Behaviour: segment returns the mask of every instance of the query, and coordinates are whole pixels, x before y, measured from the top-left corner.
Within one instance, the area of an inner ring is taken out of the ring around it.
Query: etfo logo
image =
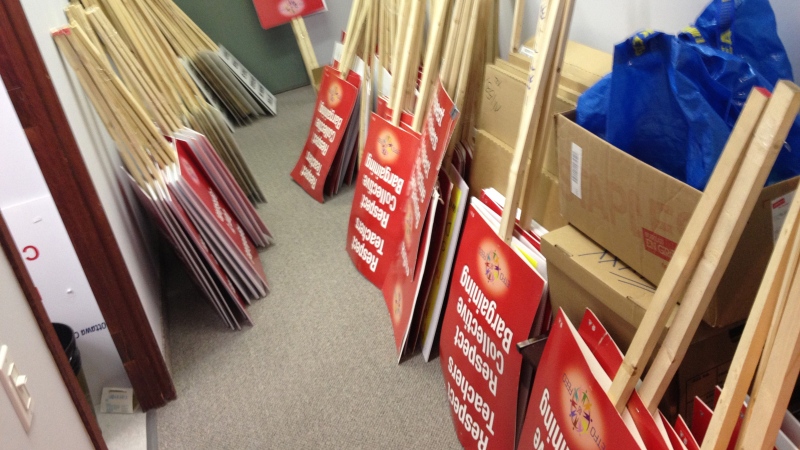
[[[489,283],[493,283],[499,280],[504,286],[508,287],[510,283],[501,266],[500,256],[496,250],[486,251],[482,248],[479,249],[479,254],[484,266],[484,274]]]
[[[290,17],[302,12],[305,6],[304,0],[283,0],[279,5],[279,11],[282,15],[286,17]]]
[[[337,82],[332,82],[327,92],[326,98],[328,105],[332,108],[336,108],[341,102],[344,95],[342,86]]]
[[[570,401],[570,421],[572,425],[572,429],[580,434],[582,434],[588,431],[592,421],[591,416],[591,412],[592,404],[587,391],[584,389],[576,388],[573,392]]]

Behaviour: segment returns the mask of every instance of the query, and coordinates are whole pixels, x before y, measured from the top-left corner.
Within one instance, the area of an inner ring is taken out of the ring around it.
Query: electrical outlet
[[[32,420],[32,399],[27,387],[27,376],[20,373],[19,369],[15,363],[11,361],[8,355],[8,347],[5,345],[0,345],[0,381],[16,412],[26,432],[30,431]]]

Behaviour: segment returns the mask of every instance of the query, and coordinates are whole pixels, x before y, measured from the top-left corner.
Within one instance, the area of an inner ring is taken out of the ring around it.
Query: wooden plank
[[[420,64],[422,59],[421,52],[423,40],[426,11],[425,5],[427,1],[421,0],[417,17],[414,20],[414,28],[409,24],[408,32],[413,36],[410,48],[403,50],[409,54],[411,59],[408,68],[408,72],[404,88],[405,92],[403,96],[404,101],[402,105],[404,111],[413,111],[417,95],[417,81],[419,78],[419,72]]]
[[[547,89],[540,118],[538,138],[533,147],[531,161],[525,177],[522,194],[520,223],[527,228],[534,217],[541,221],[544,215],[550,191],[542,188],[550,184],[542,181],[545,159],[555,126],[553,108],[557,97],[566,50],[571,20],[565,19],[561,27],[556,48],[557,52],[554,61],[555,68],[550,72],[550,76],[547,82]],[[570,8],[574,7],[574,0],[570,0]]]
[[[761,364],[766,368],[760,384],[756,386],[758,392],[752,397],[745,416],[735,449],[757,449],[767,450],[773,447],[800,370],[800,277],[795,270],[792,286],[789,295],[790,300],[779,325],[773,324],[777,329],[777,340],[782,344],[774,348],[768,360],[762,360]]]
[[[420,11],[422,7],[423,0],[407,0],[410,3],[409,16],[411,20],[407,25],[408,30],[405,34],[404,43],[397,48],[401,48],[400,64],[398,69],[393,77],[393,86],[395,89],[395,94],[391,100],[392,118],[391,122],[395,127],[399,126],[405,98],[405,89],[409,76],[409,69],[412,59],[412,53],[408,49],[412,48],[415,34],[421,31],[419,24]]]
[[[555,54],[555,46],[557,42],[558,29],[562,23],[565,12],[563,0],[551,0],[547,3],[542,2],[539,25],[537,27],[537,39],[538,51],[530,67],[526,97],[520,122],[520,127],[510,171],[508,187],[506,191],[506,200],[500,226],[500,237],[509,244],[511,240],[516,219],[516,211],[520,200],[524,174],[527,166],[532,148],[539,132],[538,127],[541,109],[546,93],[545,83],[549,76]]]
[[[800,110],[800,88],[790,82],[779,82],[765,109],[734,182],[731,187],[702,257],[682,299],[681,304],[670,328],[639,390],[640,395],[645,405],[651,412],[655,411],[687,350],[736,246],[791,126]]]
[[[703,194],[690,220],[634,337],[609,391],[609,397],[620,411],[624,408],[649,359],[659,339],[673,308],[677,303],[696,268],[714,225],[743,158],[744,151],[747,147],[767,102],[767,96],[758,91],[752,91],[714,170]]]
[[[455,51],[458,29],[463,18],[466,2],[468,0],[455,0],[453,5],[452,12],[447,31],[447,38],[444,45],[442,61],[442,65],[440,71],[440,77],[448,93],[452,93],[454,87],[447,84],[447,76],[455,62]]]
[[[340,71],[342,79],[346,79],[351,69],[355,59],[357,49],[365,29],[366,18],[372,6],[372,2],[366,2],[360,9],[353,28],[352,34],[346,36],[345,39],[344,47],[340,61]],[[355,0],[359,4],[361,0]]]
[[[313,85],[313,72],[318,66],[318,62],[309,38],[307,29],[303,17],[297,17],[292,19],[291,24],[306,70],[309,80]]]
[[[515,0],[511,27],[511,38],[509,50],[509,54],[514,53],[518,53],[521,43],[521,35],[524,18],[526,0]]]
[[[728,371],[723,389],[718,400],[702,446],[702,450],[722,450],[727,448],[751,383],[772,322],[774,312],[785,280],[790,279],[797,269],[800,244],[798,237],[798,212],[800,212],[800,194],[794,199],[788,212],[782,229],[774,249],[735,354]]]

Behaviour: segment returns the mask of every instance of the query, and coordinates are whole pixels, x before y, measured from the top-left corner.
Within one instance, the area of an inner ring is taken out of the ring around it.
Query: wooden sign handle
[[[509,179],[499,233],[500,237],[507,243],[511,242],[515,225],[517,208],[519,204],[524,176],[533,145],[537,138],[539,119],[542,104],[546,93],[545,87],[553,61],[557,39],[558,28],[562,23],[565,3],[572,0],[543,0],[540,10],[539,21],[537,28],[537,52],[532,62],[528,78],[527,90],[520,123],[520,127],[509,175]]]
[[[702,446],[702,450],[723,450],[727,448],[751,383],[773,321],[773,315],[779,303],[785,302],[788,291],[784,291],[783,286],[791,284],[792,274],[796,271],[800,254],[800,240],[797,235],[798,231],[798,213],[800,213],[800,195],[796,195],[792,202],[774,249],[739,343],[732,361],[720,396],[718,400]]]
[[[514,4],[512,23],[510,47],[509,54],[518,53],[521,45],[521,38],[526,0],[516,0]]]
[[[350,71],[355,59],[355,54],[364,32],[367,16],[371,10],[372,4],[371,2],[367,2],[361,9],[358,14],[352,35],[346,36],[346,40],[339,66],[342,79],[346,79]]]
[[[677,314],[639,390],[640,397],[651,412],[655,411],[687,350],[725,270],[775,161],[800,108],[800,88],[781,81],[777,86],[766,107],[745,155],[739,171],[726,199],[702,257],[681,301]]]
[[[417,58],[410,50],[413,46],[413,41],[417,33],[421,32],[419,20],[423,0],[410,0],[410,5],[409,20],[403,44],[400,48],[402,53],[399,68],[395,73],[393,79],[396,94],[392,99],[392,123],[395,127],[399,126],[405,98],[405,87],[408,80],[410,63],[413,59],[416,65]]]
[[[728,192],[739,169],[744,152],[760,119],[767,102],[767,96],[758,91],[752,91],[731,134],[701,198],[682,236],[640,324],[608,393],[618,411],[622,411],[652,354],[673,309],[682,295],[699,261]]]
[[[426,52],[423,64],[423,74],[420,86],[420,93],[416,105],[412,127],[417,132],[421,131],[424,114],[424,109],[427,108],[434,83],[435,76],[439,73],[440,63],[440,55],[443,45],[444,25],[446,12],[449,8],[450,0],[434,0],[433,9],[431,19],[429,26],[429,32]]]
[[[318,68],[318,63],[303,17],[296,17],[291,20],[291,26],[298,44],[299,49],[310,81],[313,86],[314,78],[313,71]]]
[[[773,349],[768,359],[762,357],[761,364],[765,369],[763,378],[759,384],[754,385],[754,392],[743,421],[736,449],[757,449],[768,450],[773,448],[794,387],[800,372],[800,300],[800,270],[786,275],[795,276],[789,295],[789,301],[780,322],[771,324],[777,330],[776,337],[781,344]]]

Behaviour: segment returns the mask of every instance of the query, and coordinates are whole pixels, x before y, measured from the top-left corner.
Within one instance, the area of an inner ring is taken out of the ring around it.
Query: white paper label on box
[[[779,236],[787,214],[794,197],[796,191],[793,191],[775,199],[771,202],[773,234],[773,243],[775,243]]]
[[[582,148],[573,142],[572,146],[571,157],[571,193],[580,199],[582,199],[581,181],[582,161]]]

